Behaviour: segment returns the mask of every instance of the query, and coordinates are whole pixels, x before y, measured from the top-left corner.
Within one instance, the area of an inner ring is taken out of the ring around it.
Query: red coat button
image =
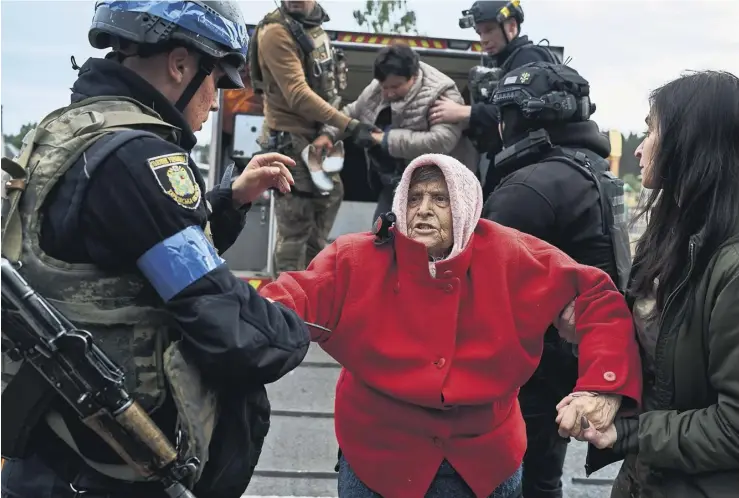
[[[603,374],[603,377],[606,381],[611,382],[612,382],[616,380],[616,376],[614,372],[610,371],[608,371]]]
[[[440,369],[443,368],[446,362],[445,358],[441,357],[443,358],[439,358],[434,364]]]
[[[452,293],[454,290],[454,286],[451,284],[447,284],[445,288],[445,292],[448,293]]]
[[[449,270],[447,270],[444,272],[444,276],[448,278],[451,278],[453,275],[453,271]]]

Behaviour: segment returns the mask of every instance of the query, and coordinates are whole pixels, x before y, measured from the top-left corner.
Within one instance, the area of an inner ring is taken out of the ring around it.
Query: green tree
[[[20,149],[22,145],[22,141],[25,136],[29,131],[37,126],[37,123],[28,123],[23,125],[22,125],[20,130],[18,134],[3,134],[3,138],[4,142],[9,143],[16,147],[16,148]]]
[[[416,15],[415,11],[409,8],[406,0],[367,0],[363,10],[354,10],[353,15],[359,27],[376,33],[393,34],[418,34],[416,23]]]

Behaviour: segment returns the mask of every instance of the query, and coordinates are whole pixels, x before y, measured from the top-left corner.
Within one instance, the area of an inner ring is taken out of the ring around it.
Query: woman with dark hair
[[[628,298],[641,348],[644,377],[642,412],[635,416],[618,418],[605,430],[597,431],[585,419],[575,436],[605,450],[589,452],[589,473],[611,462],[626,458],[611,493],[612,498],[651,497],[697,497],[724,498],[739,496],[739,78],[729,73],[706,71],[683,76],[652,92],[647,136],[637,150],[644,186],[653,189],[641,214],[648,217],[647,229],[637,245]],[[566,410],[567,400],[558,408]]]

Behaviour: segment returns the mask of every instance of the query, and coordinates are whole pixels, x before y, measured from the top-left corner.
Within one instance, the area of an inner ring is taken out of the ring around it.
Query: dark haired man
[[[631,264],[628,234],[624,221],[623,182],[611,174],[606,160],[610,152],[610,144],[590,118],[595,109],[589,98],[589,82],[568,66],[536,62],[508,72],[493,95],[492,101],[498,108],[501,116],[500,135],[505,148],[495,156],[494,177],[501,178],[484,205],[483,217],[540,238],[564,251],[579,263],[597,267],[609,274],[620,290],[624,291]],[[578,368],[578,361],[569,344],[564,344],[553,327],[546,333],[544,350],[539,367],[530,380],[522,387],[519,399],[526,424],[528,446],[524,461],[523,487],[525,498],[559,498],[563,497],[561,480],[568,440],[560,438],[555,420],[557,402],[574,389]]]
[[[475,2],[470,9],[462,12],[463,16],[459,22],[461,28],[474,28],[479,37],[483,52],[490,58],[491,65],[495,68],[496,78],[500,78],[510,71],[532,62],[540,62],[561,63],[547,47],[535,44],[526,36],[521,34],[521,26],[524,21],[524,13],[519,0],[508,1],[504,0],[481,0]],[[441,98],[432,108],[432,123],[468,123],[468,132],[476,142],[480,151],[487,154],[491,162],[502,147],[497,130],[499,119],[496,107],[487,102],[474,102],[469,106],[458,104]],[[484,198],[488,196],[497,181],[493,176],[494,169],[491,165],[482,181]]]
[[[366,87],[357,100],[341,109],[344,114],[363,123],[374,125],[377,129],[372,134],[372,143],[365,144],[371,171],[370,179],[380,191],[378,203],[374,218],[391,209],[393,192],[408,161],[424,153],[438,153],[452,155],[473,170],[477,166],[478,156],[471,141],[462,135],[463,128],[462,124],[430,124],[428,118],[429,109],[435,100],[442,96],[454,102],[463,103],[463,99],[453,80],[433,67],[420,61],[418,54],[406,45],[396,44],[382,49],[377,55],[374,66],[374,80]],[[319,148],[329,146],[338,138],[339,130],[326,125],[314,145]]]

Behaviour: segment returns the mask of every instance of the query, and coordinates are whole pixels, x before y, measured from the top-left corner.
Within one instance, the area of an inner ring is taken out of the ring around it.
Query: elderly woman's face
[[[442,179],[412,183],[409,190],[407,212],[407,221],[408,237],[422,243],[426,246],[431,257],[441,258],[446,256],[453,244],[453,231],[451,205],[446,182]]]

